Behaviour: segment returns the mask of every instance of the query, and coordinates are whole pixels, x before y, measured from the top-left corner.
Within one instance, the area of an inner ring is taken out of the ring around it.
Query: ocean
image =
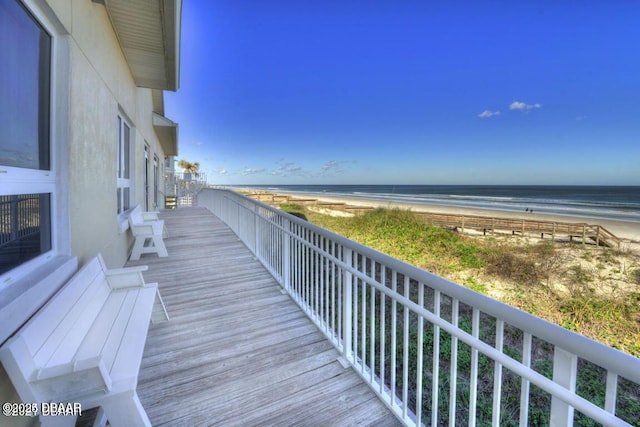
[[[501,185],[497,186],[477,185],[253,185],[242,187],[260,188],[274,192],[309,193],[328,196],[340,196],[387,201],[433,204],[516,212],[524,212],[528,209],[534,212],[590,218],[596,218],[635,222],[640,222],[640,186],[521,186]]]

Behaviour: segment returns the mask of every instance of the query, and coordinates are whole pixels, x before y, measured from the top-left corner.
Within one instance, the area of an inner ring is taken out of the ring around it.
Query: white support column
[[[577,373],[577,361],[578,357],[574,354],[568,352],[556,346],[554,351],[553,372],[553,381],[566,388],[571,392],[575,392]],[[550,426],[565,426],[569,427],[573,426],[574,408],[553,395],[551,405],[551,413]]]

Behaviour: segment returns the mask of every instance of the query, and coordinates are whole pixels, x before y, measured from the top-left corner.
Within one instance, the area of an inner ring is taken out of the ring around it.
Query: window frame
[[[116,209],[120,233],[124,233],[128,228],[128,212],[134,207],[135,185],[135,129],[130,120],[120,108],[117,115],[116,130]],[[124,137],[128,134],[128,138]]]
[[[36,256],[25,261],[0,275],[0,289],[27,274],[35,268],[47,262],[59,248],[55,237],[57,221],[55,210],[57,199],[57,179],[56,168],[57,162],[56,149],[57,141],[55,137],[55,110],[54,105],[56,85],[56,52],[57,48],[56,33],[52,25],[30,5],[23,2],[17,2],[24,11],[49,38],[49,54],[48,75],[49,79],[48,90],[48,117],[45,123],[49,135],[46,142],[48,146],[48,169],[39,169],[0,165],[1,186],[0,193],[7,196],[27,194],[49,194],[49,231],[50,248]]]
[[[48,129],[48,169],[33,169],[0,165],[0,194],[5,195],[36,194],[49,194],[49,199],[50,249],[20,264],[0,275],[0,302],[16,298],[4,294],[5,290],[13,295],[16,291],[9,291],[14,285],[19,286],[25,281],[25,293],[37,278],[33,275],[35,271],[47,272],[47,267],[54,259],[71,258],[70,228],[69,221],[69,194],[67,185],[69,160],[68,156],[70,83],[68,78],[70,66],[69,44],[66,32],[51,10],[41,7],[40,3],[33,0],[22,0],[18,2],[25,11],[49,37],[50,44],[49,53],[48,119],[46,125]],[[26,281],[27,276],[32,277]]]

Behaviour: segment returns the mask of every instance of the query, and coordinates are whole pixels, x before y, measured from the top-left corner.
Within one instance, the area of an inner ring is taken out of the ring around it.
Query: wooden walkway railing
[[[226,223],[392,411],[408,426],[433,425],[550,425],[557,426],[590,425],[593,421],[608,426],[629,426],[637,422],[636,404],[640,385],[640,360],[492,299],[323,229],[266,204],[232,192],[211,189],[203,191],[199,199],[200,206],[207,207]],[[585,378],[597,378],[598,390],[585,391]]]
[[[528,235],[539,235],[541,239],[549,235],[553,241],[564,238],[569,240],[578,239],[585,245],[590,242],[599,246],[614,247],[620,248],[621,241],[619,238],[602,226],[585,223],[575,223],[526,219],[515,219],[469,215],[446,214],[414,211],[428,222],[438,226],[456,229],[461,231],[470,230],[480,231],[485,234],[506,233],[523,236]],[[359,214],[375,209],[373,207],[352,205],[340,202],[329,202],[311,198],[298,198],[293,196],[266,192],[257,192],[248,194],[251,198],[273,204],[292,203]]]
[[[523,235],[539,234],[542,239],[546,234],[553,240],[564,237],[570,239],[579,238],[584,245],[590,240],[597,245],[620,248],[620,239],[612,233],[600,225],[592,225],[585,223],[574,223],[521,219],[517,219],[464,215],[456,215],[420,212],[415,213],[419,215],[435,225],[459,229],[462,233],[467,229],[479,230],[484,233],[509,232],[514,235]]]

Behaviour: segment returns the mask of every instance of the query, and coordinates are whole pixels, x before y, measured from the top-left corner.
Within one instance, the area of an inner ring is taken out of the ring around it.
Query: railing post
[[[262,259],[262,255],[259,251],[260,246],[259,237],[260,233],[259,228],[259,208],[257,204],[253,204],[253,210],[252,210],[254,218],[254,253],[258,259]]]
[[[574,354],[568,352],[556,346],[554,351],[553,368],[553,381],[566,388],[572,393],[575,393],[577,373],[577,361],[578,357]],[[569,427],[573,425],[574,412],[574,408],[569,405],[555,396],[552,396],[550,426],[567,426]]]
[[[355,361],[353,353],[352,341],[353,325],[353,314],[352,310],[353,300],[353,276],[351,270],[353,266],[353,254],[352,249],[343,247],[343,261],[346,265],[344,272],[343,305],[342,315],[343,337],[344,345],[343,349],[345,357],[351,362]]]
[[[286,290],[290,293],[290,269],[291,263],[290,259],[291,247],[290,249],[291,238],[289,233],[290,231],[290,223],[289,219],[283,217],[283,227],[284,231],[282,231],[283,237],[283,246],[282,269],[283,285]]]

